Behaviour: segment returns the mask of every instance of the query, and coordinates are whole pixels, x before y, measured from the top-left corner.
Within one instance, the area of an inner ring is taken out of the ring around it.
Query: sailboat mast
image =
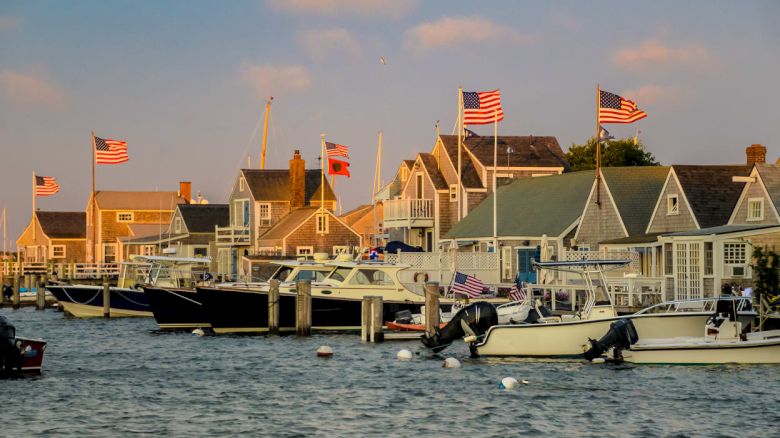
[[[271,105],[273,99],[272,95],[267,102],[265,107],[264,128],[260,165],[261,170],[265,168],[265,160],[266,152],[269,121]]]

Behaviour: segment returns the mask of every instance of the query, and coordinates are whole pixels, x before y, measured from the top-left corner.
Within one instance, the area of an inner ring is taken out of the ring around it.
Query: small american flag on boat
[[[471,298],[479,297],[481,295],[485,285],[482,281],[475,277],[460,272],[456,272],[450,291],[454,293],[461,293]]]
[[[524,301],[526,297],[526,293],[523,285],[518,285],[518,283],[514,283],[511,288],[509,293],[509,297],[511,301],[515,302]]]

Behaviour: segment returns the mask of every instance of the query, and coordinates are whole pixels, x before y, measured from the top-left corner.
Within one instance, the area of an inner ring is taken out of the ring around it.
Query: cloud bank
[[[694,67],[712,67],[714,63],[714,56],[708,48],[700,44],[687,44],[676,47],[669,46],[657,41],[650,40],[644,42],[637,46],[619,50],[612,57],[613,64],[620,68],[630,71],[637,71],[649,69],[674,69]]]
[[[41,106],[55,108],[61,108],[65,103],[66,99],[64,93],[57,87],[42,75],[38,74],[28,74],[10,70],[2,70],[0,73],[0,88],[5,96],[11,101],[20,105],[35,106]]]
[[[398,18],[405,15],[415,9],[418,4],[418,0],[266,0],[267,5],[274,10],[300,15],[346,16],[366,18]]]
[[[347,30],[342,28],[329,28],[331,29],[307,30],[298,37],[305,50],[312,56],[321,59],[331,55],[340,53],[355,56],[359,54],[361,50],[358,41],[354,34]]]
[[[304,66],[284,66],[262,65],[249,65],[244,68],[242,74],[244,79],[255,91],[261,97],[267,98],[269,96],[291,92],[298,92],[308,89],[312,83],[309,71]]]
[[[420,53],[446,47],[481,44],[505,43],[516,44],[528,43],[534,39],[532,36],[522,33],[511,27],[500,24],[490,19],[476,16],[470,17],[444,17],[434,21],[421,23],[405,32],[405,44],[407,48]]]

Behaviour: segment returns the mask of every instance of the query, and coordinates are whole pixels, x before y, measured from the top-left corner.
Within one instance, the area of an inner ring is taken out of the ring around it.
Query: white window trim
[[[350,247],[346,245],[334,245],[332,248],[332,253],[335,257],[336,256],[343,253],[348,254],[350,253]]]
[[[239,190],[240,192],[244,192],[246,188],[246,182],[244,178],[240,176],[239,181]]]
[[[177,217],[175,218],[174,219],[174,233],[179,234],[182,232],[182,218],[178,217]]]
[[[150,256],[154,255],[156,245],[141,245],[140,250],[140,254],[146,256]]]
[[[747,204],[747,216],[746,221],[760,221],[764,219],[764,198],[749,198]],[[752,211],[751,204],[752,204],[757,202],[760,206],[760,215],[757,217],[752,216]]]
[[[134,222],[134,212],[121,211],[116,213],[116,221],[122,223],[130,223]],[[129,220],[127,219],[121,219],[122,215],[129,215]]]
[[[425,192],[424,191],[424,177],[422,172],[415,172],[415,199],[424,199]]]
[[[315,216],[315,230],[317,234],[329,234],[329,213],[317,213]],[[320,217],[324,217],[324,230],[320,230]]]
[[[259,225],[264,226],[271,225],[272,221],[272,204],[268,202],[261,202],[257,204],[257,220]],[[265,205],[267,208],[267,216],[261,216],[262,209]]]
[[[233,206],[232,208],[233,212],[233,216],[232,218],[234,227],[244,227],[244,223],[249,221],[244,219],[244,203],[249,203],[249,199],[245,198],[239,198],[233,200]]]
[[[59,259],[66,258],[66,246],[64,245],[52,245],[50,248],[50,257],[48,258],[55,259]],[[61,248],[62,250],[62,254],[60,255],[55,255],[55,248]]]
[[[204,249],[206,250],[206,254],[205,257],[208,257],[209,251],[208,252],[209,248],[207,245],[197,245],[192,247],[192,256],[195,257],[201,257],[195,254],[195,250],[200,249]]]
[[[309,256],[314,254],[314,250],[313,246],[297,246],[296,249],[296,255],[299,256]],[[305,253],[301,252],[305,251]]]
[[[679,198],[678,194],[669,194],[671,195],[667,195],[667,210],[666,214],[669,215],[679,215]],[[672,210],[672,200],[674,200],[674,210]]]
[[[456,184],[450,184],[449,187],[449,199],[451,203],[457,202],[459,194],[458,189],[458,185]]]

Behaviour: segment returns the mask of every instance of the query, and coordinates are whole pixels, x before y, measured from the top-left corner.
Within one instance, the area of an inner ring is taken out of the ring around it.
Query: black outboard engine
[[[600,340],[588,339],[591,346],[584,354],[585,359],[591,360],[602,355],[609,349],[614,347],[615,351],[614,356],[616,360],[622,360],[621,350],[626,349],[638,341],[638,335],[634,326],[630,319],[619,319],[611,324],[608,332]]]
[[[15,328],[4,316],[0,315],[0,374],[9,373],[20,369],[23,362],[23,358],[20,351],[15,344]]]
[[[411,324],[414,322],[412,314],[410,310],[402,310],[397,312],[396,311],[394,320],[396,323],[403,324]]]
[[[463,308],[448,322],[446,326],[440,329],[432,336],[427,336],[422,339],[424,346],[438,353],[451,344],[454,340],[462,338],[466,335],[466,328],[478,337],[482,336],[490,327],[498,324],[498,314],[494,305],[487,302],[475,302]]]

